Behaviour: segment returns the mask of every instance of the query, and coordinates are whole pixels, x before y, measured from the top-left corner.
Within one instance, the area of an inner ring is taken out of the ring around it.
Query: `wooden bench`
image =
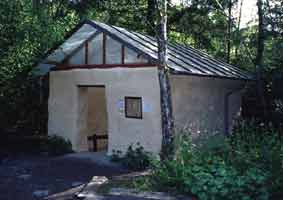
[[[95,134],[91,136],[89,136],[87,137],[88,143],[89,145],[89,143],[92,144],[93,149],[92,147],[92,150],[90,147],[90,151],[94,151],[94,152],[98,151],[98,140],[108,140],[108,135],[99,135]]]

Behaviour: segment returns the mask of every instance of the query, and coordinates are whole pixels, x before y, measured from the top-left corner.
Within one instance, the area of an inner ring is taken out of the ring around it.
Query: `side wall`
[[[232,80],[215,78],[191,76],[179,75],[170,75],[170,79],[172,92],[173,115],[175,119],[175,126],[179,129],[185,129],[191,131],[195,137],[199,134],[205,132],[209,134],[221,133],[225,133],[225,127],[224,123],[225,113],[225,96],[228,92],[244,87],[244,82]],[[241,91],[238,91],[229,97],[229,111],[228,122],[231,129],[233,119],[240,114],[241,104]]]
[[[78,144],[78,136],[80,124],[79,109],[79,92],[78,85],[104,85],[106,89],[106,99],[108,118],[108,128],[109,140],[108,153],[112,154],[112,150],[120,150],[125,151],[128,146],[133,143],[140,142],[147,150],[155,153],[159,153],[161,146],[161,141],[162,137],[161,132],[160,91],[158,77],[158,72],[156,67],[148,68],[130,68],[94,69],[80,69],[65,71],[51,71],[50,76],[49,118],[48,128],[49,134],[56,134],[70,140],[73,144],[74,150],[79,151]],[[142,97],[143,103],[143,119],[139,119],[125,118],[124,107],[124,96],[135,96]]]

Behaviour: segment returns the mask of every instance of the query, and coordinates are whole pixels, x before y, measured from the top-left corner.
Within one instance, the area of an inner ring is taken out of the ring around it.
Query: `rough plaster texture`
[[[175,120],[175,125],[177,129],[185,129],[192,132],[193,136],[197,136],[201,133],[205,132],[209,134],[224,133],[225,129],[224,123],[225,111],[224,104],[225,94],[233,90],[235,90],[244,86],[244,81],[235,81],[224,79],[204,77],[174,75],[170,75],[170,80],[172,92],[173,115]],[[241,107],[241,92],[238,91],[229,97],[229,125],[231,128],[233,119],[239,115]]]
[[[79,113],[86,109],[80,102],[81,93],[79,89],[78,85],[105,85],[106,100],[108,119],[108,132],[109,136],[108,147],[108,153],[112,154],[112,149],[125,151],[130,144],[140,142],[145,149],[154,153],[159,153],[161,148],[161,139],[162,141],[161,128],[160,93],[157,67],[151,68],[134,68],[130,69],[126,68],[100,69],[79,69],[67,71],[54,71],[50,73],[50,86],[49,109],[49,119],[48,128],[49,134],[56,134],[68,139],[72,142],[75,151],[81,151],[80,147],[79,134],[82,127],[86,126],[85,121],[81,118]],[[143,101],[143,119],[139,119],[125,118],[124,107],[123,105],[125,96],[133,96],[142,97]]]

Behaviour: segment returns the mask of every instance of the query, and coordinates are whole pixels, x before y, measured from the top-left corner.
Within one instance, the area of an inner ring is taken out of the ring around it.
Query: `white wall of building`
[[[173,115],[175,119],[175,125],[178,130],[183,129],[191,131],[194,136],[203,133],[213,134],[218,133],[225,134],[225,130],[224,119],[225,115],[224,100],[227,93],[233,90],[244,87],[244,82],[232,80],[215,78],[191,76],[179,75],[170,75],[170,78],[172,93]],[[230,128],[233,121],[240,113],[241,107],[241,92],[239,90],[229,97],[229,116],[228,120]]]
[[[108,119],[108,128],[109,140],[108,153],[112,153],[112,150],[120,150],[125,151],[129,145],[139,142],[145,149],[154,153],[159,153],[161,148],[161,142],[162,138],[161,131],[160,88],[159,90],[158,72],[156,67],[148,68],[123,68],[101,69],[80,69],[65,71],[54,71],[50,72],[50,86],[49,109],[49,117],[48,130],[49,134],[54,134],[59,135],[71,141],[75,151],[80,151],[78,143],[78,136],[80,124],[79,109],[79,92],[78,85],[104,85],[106,89],[106,95]],[[124,105],[124,96],[133,96],[142,97],[143,103],[143,119],[125,118]]]
[[[81,105],[82,99],[84,98],[78,86],[90,86],[101,85],[105,86],[107,112],[108,118],[107,123],[109,139],[108,144],[108,153],[111,154],[113,150],[120,150],[125,152],[129,145],[139,142],[146,150],[155,153],[159,153],[161,149],[162,136],[161,129],[160,90],[158,76],[158,68],[154,67],[134,68],[124,68],[116,67],[105,69],[76,69],[64,71],[50,71],[50,80],[49,115],[48,131],[50,135],[55,134],[63,137],[71,141],[75,151],[87,150],[81,148],[80,144],[85,143],[79,135],[82,128],[86,123],[81,116],[85,105]],[[224,119],[225,115],[224,103],[225,95],[229,92],[244,86],[244,82],[232,80],[207,77],[190,76],[180,75],[170,75],[170,79],[172,91],[173,115],[177,129],[189,129],[195,136],[202,132],[213,133],[225,133]],[[143,103],[143,119],[125,118],[124,101],[125,96],[131,96],[142,97]],[[103,64],[103,55],[102,51],[103,43],[103,36],[102,32],[88,43],[88,64]],[[106,38],[106,64],[118,64],[122,62],[122,44],[108,36]],[[241,101],[241,92],[238,91],[229,97],[229,117],[228,121],[231,128],[233,120],[240,113]],[[145,57],[130,49],[125,46],[125,51],[124,60],[126,64],[135,63],[148,63]],[[85,45],[69,59],[69,64],[85,64]]]

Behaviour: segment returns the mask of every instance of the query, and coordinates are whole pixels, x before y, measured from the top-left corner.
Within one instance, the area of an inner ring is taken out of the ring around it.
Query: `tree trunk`
[[[147,19],[148,23],[147,28],[147,33],[152,36],[156,35],[155,34],[155,32],[153,28],[155,26],[154,23],[155,19],[154,21],[155,11],[155,0],[147,0]]]
[[[171,95],[171,91],[168,73],[167,60],[167,0],[160,0],[160,6],[159,10],[160,16],[158,26],[158,33],[157,37],[158,41],[158,51],[159,67],[158,71],[160,87],[161,104],[162,124],[162,132],[163,136],[162,141],[162,156],[168,156],[168,153],[172,150],[170,149],[171,145],[173,132],[173,123],[172,108]]]
[[[227,44],[227,63],[230,63],[231,45],[231,37],[232,21],[232,0],[229,0],[228,11],[229,15],[228,20],[228,29]]]
[[[235,57],[238,58],[238,50],[241,42],[240,29],[241,22],[242,18],[242,14],[243,2],[245,0],[241,0],[240,4],[239,13],[237,28],[237,43],[235,51]]]
[[[262,63],[264,48],[264,32],[263,15],[263,4],[262,0],[258,0],[257,2],[258,12],[258,31],[257,48],[257,54],[255,62],[258,67],[261,68],[262,68]]]
[[[257,0],[258,14],[258,27],[257,46],[257,54],[255,62],[257,74],[257,83],[258,95],[261,102],[260,102],[263,108],[263,114],[265,118],[266,112],[266,107],[264,95],[264,91],[263,76],[262,78],[263,72],[263,63],[264,43],[264,32],[263,13],[263,1],[261,0]]]

